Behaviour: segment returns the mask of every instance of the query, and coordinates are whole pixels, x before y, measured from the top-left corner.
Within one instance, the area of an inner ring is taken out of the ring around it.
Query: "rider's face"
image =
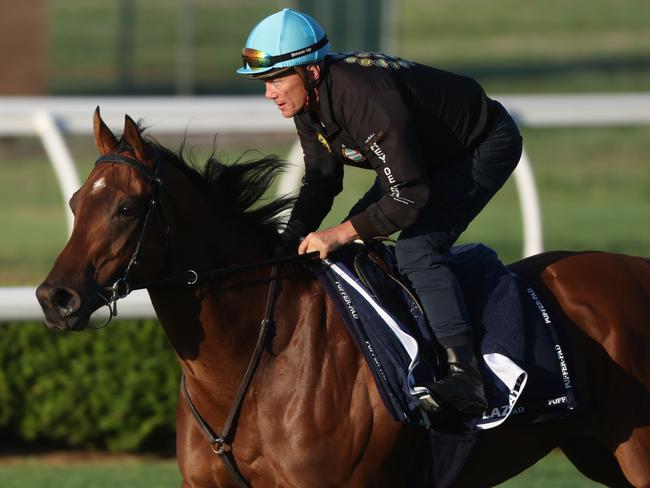
[[[265,84],[265,97],[274,102],[285,118],[291,118],[302,111],[307,101],[308,93],[304,85],[302,78],[295,72],[282,75],[264,80]]]

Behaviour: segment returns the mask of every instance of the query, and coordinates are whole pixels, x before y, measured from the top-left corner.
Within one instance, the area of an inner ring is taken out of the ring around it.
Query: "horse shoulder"
[[[372,478],[380,487],[384,481],[373,479],[383,471],[391,456],[400,433],[400,424],[392,420],[383,404],[369,369],[348,331],[332,300],[314,279],[283,280],[275,315],[275,334],[270,353],[260,366],[259,373],[264,392],[256,395],[256,408],[253,415],[258,439],[259,459],[264,459],[267,466],[263,478],[268,478],[270,471],[287,486],[344,486]]]

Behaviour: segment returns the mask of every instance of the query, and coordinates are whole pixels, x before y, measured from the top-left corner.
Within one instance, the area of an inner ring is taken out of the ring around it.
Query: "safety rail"
[[[0,137],[36,135],[40,138],[57,176],[64,202],[68,201],[72,194],[82,183],[63,134],[90,134],[92,130],[92,114],[96,106],[101,106],[102,117],[110,127],[122,127],[125,113],[141,118],[159,134],[205,133],[276,134],[291,134],[295,132],[292,121],[283,118],[272,104],[260,96],[207,96],[203,97],[0,97]],[[650,93],[621,93],[617,94],[556,95],[513,95],[495,96],[510,112],[521,127],[543,127],[650,124]],[[525,150],[514,175],[521,208],[524,238],[523,255],[527,256],[543,251],[541,213],[537,190],[529,158]],[[42,315],[34,296],[34,287],[0,288],[0,321],[38,319]],[[285,175],[279,186],[280,193],[290,193],[297,189],[302,173],[300,144],[296,142],[287,156],[292,170]],[[120,317],[153,317],[154,313],[146,293],[138,293],[123,300]],[[68,229],[72,226],[72,215],[66,210]]]

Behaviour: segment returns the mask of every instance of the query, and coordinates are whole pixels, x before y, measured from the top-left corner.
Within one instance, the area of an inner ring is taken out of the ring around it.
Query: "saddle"
[[[419,355],[435,382],[445,374],[446,366],[446,355],[428,326],[423,308],[407,277],[399,273],[393,248],[378,241],[372,241],[368,244],[359,246],[353,259],[353,266],[358,278],[372,293],[382,307],[397,317],[400,322],[407,325],[410,332],[415,336],[419,346]]]
[[[465,429],[476,430],[496,427],[513,415],[529,422],[568,414],[576,408],[575,399],[566,380],[566,348],[560,343],[551,319],[536,293],[500,261],[493,250],[481,243],[453,247],[445,262],[456,274],[463,290],[475,336],[480,339],[480,353],[489,407],[481,417],[465,423]],[[365,245],[348,245],[336,252],[317,273],[325,289],[333,296],[353,338],[365,356],[388,410],[396,420],[409,424],[430,426],[433,419],[420,408],[421,384],[444,375],[444,355],[432,334],[415,293],[411,290],[408,280],[399,274],[393,246],[374,241]]]

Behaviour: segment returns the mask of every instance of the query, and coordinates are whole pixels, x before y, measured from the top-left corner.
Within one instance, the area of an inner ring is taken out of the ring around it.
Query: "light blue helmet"
[[[254,77],[263,77],[291,67],[320,62],[330,51],[331,47],[323,28],[310,15],[286,8],[281,11],[267,17],[257,24],[250,33],[242,53],[243,67],[238,69],[237,73]]]

